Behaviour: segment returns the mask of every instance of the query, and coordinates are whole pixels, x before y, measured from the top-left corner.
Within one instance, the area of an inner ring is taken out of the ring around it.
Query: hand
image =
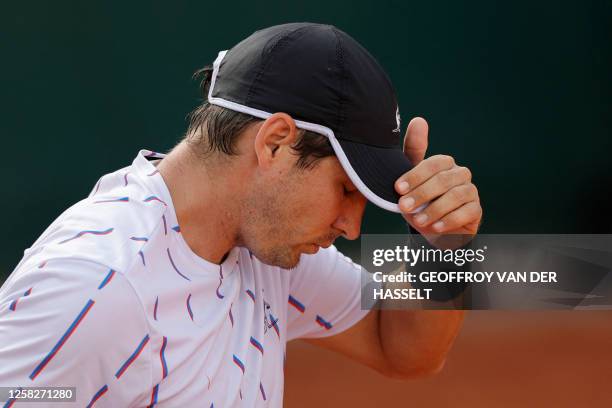
[[[404,142],[404,152],[415,167],[400,177],[395,184],[395,189],[401,195],[399,206],[402,214],[409,224],[423,235],[432,243],[439,234],[460,234],[472,236],[477,232],[483,213],[480,203],[478,190],[471,180],[472,176],[469,169],[457,165],[452,157],[444,155],[436,155],[423,160],[428,146],[428,124],[423,118],[415,117],[409,123]],[[429,203],[426,208],[418,212],[413,211],[420,206]]]

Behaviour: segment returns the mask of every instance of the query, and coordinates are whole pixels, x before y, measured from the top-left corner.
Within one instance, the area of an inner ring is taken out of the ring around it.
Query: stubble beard
[[[282,187],[274,190],[258,194],[246,201],[243,205],[243,211],[244,216],[243,223],[242,242],[259,260],[268,265],[276,266],[286,269],[294,268],[299,264],[301,253],[293,246],[289,242],[300,234],[293,227],[293,218],[279,198],[288,193]]]
[[[289,247],[285,247],[277,246],[278,247],[273,247],[268,251],[262,253],[261,257],[258,257],[261,261],[269,265],[277,266],[286,269],[291,269],[297,267],[301,258],[301,254],[297,251]]]

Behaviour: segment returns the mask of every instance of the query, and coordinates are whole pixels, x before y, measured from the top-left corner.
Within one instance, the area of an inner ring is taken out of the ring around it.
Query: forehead
[[[352,183],[346,172],[340,163],[336,156],[329,156],[318,160],[318,164],[313,170],[320,173],[318,175],[327,179],[346,183],[352,186]]]

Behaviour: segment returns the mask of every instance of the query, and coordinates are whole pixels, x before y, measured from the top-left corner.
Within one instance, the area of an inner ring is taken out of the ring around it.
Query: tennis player
[[[55,406],[143,407],[156,405],[174,407],[282,406],[286,342],[300,338],[343,354],[390,377],[411,378],[439,371],[463,321],[462,311],[422,312],[360,309],[361,269],[332,245],[336,238],[358,239],[366,201],[395,213],[432,242],[442,233],[476,234],[483,212],[468,168],[458,166],[450,156],[425,157],[428,134],[427,122],[417,117],[409,123],[402,150],[399,109],[391,82],[377,61],[349,35],[332,26],[298,22],[262,29],[218,56],[210,68],[202,70],[205,102],[193,112],[185,138],[167,155],[141,150],[130,165],[101,177],[88,196],[62,213],[29,249],[0,290],[0,386],[20,389],[75,386],[76,401]],[[3,406],[28,404],[13,396]]]

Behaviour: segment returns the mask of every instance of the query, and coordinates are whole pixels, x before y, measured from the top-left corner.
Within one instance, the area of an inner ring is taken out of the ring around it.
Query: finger
[[[463,192],[455,187],[468,183],[471,178],[471,173],[465,168],[457,166],[451,169],[443,171],[438,173],[419,186],[412,190],[407,194],[402,197],[399,201],[400,208],[406,211],[408,211],[417,206],[435,200],[446,194],[452,200],[457,201],[461,201]]]
[[[415,215],[413,218],[414,223],[421,227],[425,227],[434,223],[453,211],[456,210],[468,202],[479,200],[478,191],[475,185],[471,183],[468,183],[457,186],[453,188],[436,200],[431,203],[420,213]]]
[[[450,169],[456,166],[454,160],[451,156],[441,155],[437,155],[428,158],[415,167],[398,178],[395,183],[395,189],[399,194],[404,195],[413,190],[428,180],[436,174]]]
[[[425,119],[419,117],[415,117],[410,122],[407,128],[403,146],[404,153],[413,165],[414,166],[418,165],[424,158],[428,145],[428,125]]]
[[[479,201],[472,201],[467,203],[443,217],[443,218],[433,224],[432,227],[437,232],[453,231],[465,226],[476,223],[482,217],[482,209]]]

